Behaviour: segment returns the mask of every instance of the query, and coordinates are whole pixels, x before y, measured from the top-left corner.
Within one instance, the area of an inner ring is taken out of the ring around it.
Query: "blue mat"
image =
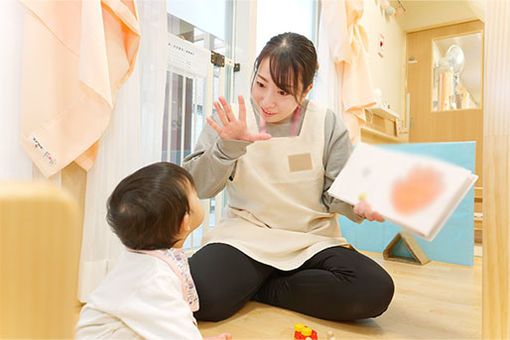
[[[474,232],[474,187],[468,193],[433,241],[427,241],[413,234],[418,243],[430,260],[472,266],[473,262]],[[388,222],[381,223],[365,221],[361,224],[357,224],[340,215],[339,221],[343,235],[356,249],[382,253],[387,245],[402,228]],[[458,165],[474,172],[475,164],[475,142],[453,142],[449,143],[428,143],[406,144],[379,145],[384,148],[406,152],[417,155],[425,155]],[[405,249],[401,249],[396,255],[409,257]]]

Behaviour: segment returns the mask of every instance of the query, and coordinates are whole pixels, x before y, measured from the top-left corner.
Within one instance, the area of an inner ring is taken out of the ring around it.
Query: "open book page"
[[[418,156],[365,144],[361,144],[357,146],[346,165],[328,191],[332,196],[352,204],[359,202],[360,198],[364,198],[372,207],[390,221],[414,232],[424,238],[430,240],[434,238],[449,217],[477,179],[470,171],[452,164],[424,156]]]

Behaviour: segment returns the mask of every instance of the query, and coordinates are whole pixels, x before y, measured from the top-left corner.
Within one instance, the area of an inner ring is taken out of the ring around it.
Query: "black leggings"
[[[207,245],[195,253],[189,260],[191,272],[199,295],[200,309],[194,314],[198,320],[209,321],[218,321],[228,318],[240,309],[248,300],[253,300],[320,318],[329,320],[344,321],[376,317],[385,311],[392,299],[394,291],[394,284],[388,273],[374,261],[354,250],[339,246],[326,249],[316,254],[297,269],[290,271],[283,271],[256,261],[235,248],[226,244],[217,243]]]

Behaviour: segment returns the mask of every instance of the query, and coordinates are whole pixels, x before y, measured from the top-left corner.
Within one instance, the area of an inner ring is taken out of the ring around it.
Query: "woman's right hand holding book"
[[[359,199],[361,200],[355,205],[353,209],[356,214],[367,219],[367,220],[372,221],[384,222],[385,220],[379,212],[372,210],[370,204],[363,199]]]

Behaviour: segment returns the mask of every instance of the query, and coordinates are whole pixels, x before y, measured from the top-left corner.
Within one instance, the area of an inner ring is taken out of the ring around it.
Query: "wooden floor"
[[[204,322],[198,324],[203,336],[211,336],[230,331],[234,339],[268,339],[289,340],[293,339],[293,324],[298,323],[305,324],[318,332],[319,339],[328,340],[328,332],[332,330],[334,339],[481,339],[481,293],[482,261],[480,257],[475,257],[474,266],[469,267],[433,262],[423,266],[383,260],[381,254],[365,253],[384,267],[392,275],[396,287],[394,299],[386,312],[378,318],[346,323],[325,321],[297,313],[254,302],[249,303],[235,315],[227,320],[218,323]]]

